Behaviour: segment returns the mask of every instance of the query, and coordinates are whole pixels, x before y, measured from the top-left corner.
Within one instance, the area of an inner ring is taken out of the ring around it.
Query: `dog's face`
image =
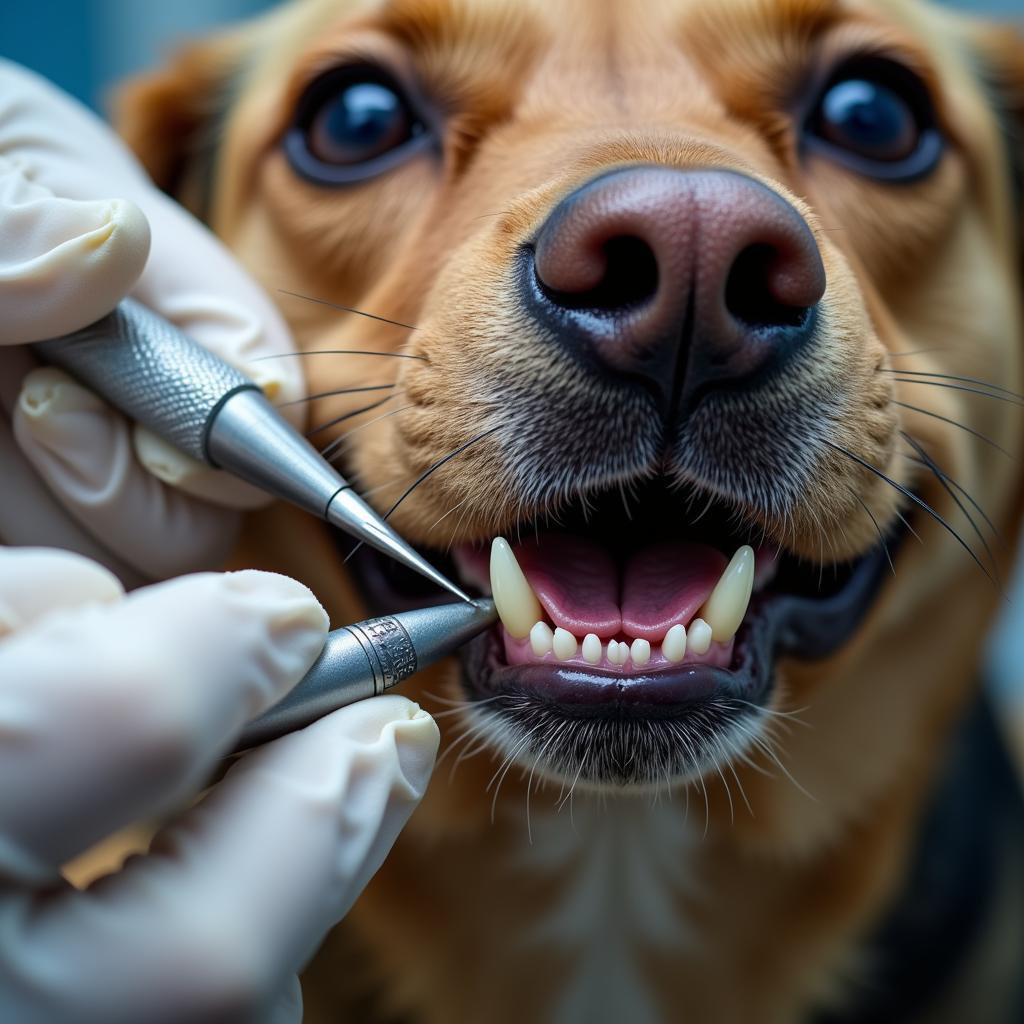
[[[1014,46],[908,0],[663,0],[659,2],[479,0],[304,1],[228,40],[212,44],[128,95],[126,129],[153,171],[199,207],[274,296],[290,291],[388,319],[375,319],[286,295],[280,299],[304,350],[379,352],[308,356],[313,436],[341,456],[344,468],[405,536],[470,586],[495,591],[504,622],[468,648],[449,692],[474,726],[468,738],[562,782],[639,788],[744,765],[779,709],[831,704],[833,715],[904,730],[928,701],[947,703],[976,656],[1004,557],[990,529],[1014,530],[1020,468],[999,449],[1019,452],[1022,361],[1019,207],[1014,206],[1011,157],[995,96],[1012,97]],[[387,611],[428,601],[419,585],[365,552],[354,563],[371,605]],[[188,144],[223,129],[216,151],[191,153]]]

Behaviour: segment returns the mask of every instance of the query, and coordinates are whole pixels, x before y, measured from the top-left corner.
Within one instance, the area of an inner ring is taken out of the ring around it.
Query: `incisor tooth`
[[[601,645],[600,640],[595,633],[588,633],[584,638],[581,648],[583,659],[591,664],[597,664],[601,659]]]
[[[702,618],[696,618],[691,622],[687,636],[687,645],[692,652],[699,655],[705,654],[709,649],[712,638],[712,630],[709,624]]]
[[[635,665],[641,666],[645,665],[649,662],[651,654],[651,649],[649,641],[641,638],[637,638],[632,641],[630,648],[630,652],[632,660]]]
[[[711,628],[713,639],[718,642],[726,642],[734,636],[746,612],[752,591],[754,576],[755,558],[753,549],[747,544],[737,550],[701,610],[701,615]]]
[[[541,657],[553,650],[553,634],[551,628],[543,621],[539,621],[534,624],[530,631],[530,642],[532,651],[537,657]]]
[[[507,541],[498,536],[492,543],[490,562],[490,578],[492,594],[499,617],[510,635],[517,639],[523,639],[529,635],[534,624],[541,618],[542,609]]]
[[[555,656],[561,660],[567,660],[575,656],[577,652],[577,641],[574,635],[561,627],[557,627],[554,632],[553,639],[553,648]]]
[[[681,662],[685,656],[687,641],[687,636],[685,628],[682,624],[675,624],[666,633],[662,643],[662,654],[669,662],[676,663]]]
[[[607,658],[610,663],[616,665],[621,664],[622,660],[619,653],[618,642],[613,639],[608,641],[607,652]]]

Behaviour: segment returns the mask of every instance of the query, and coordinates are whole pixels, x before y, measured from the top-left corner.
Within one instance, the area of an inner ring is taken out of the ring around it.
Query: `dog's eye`
[[[378,175],[402,162],[421,148],[420,143],[430,139],[425,125],[399,86],[380,70],[367,68],[342,68],[328,73],[313,83],[300,100],[293,124],[285,138],[285,150],[294,169],[301,175],[318,184],[339,185],[357,182]]]
[[[867,176],[894,182],[915,180],[927,174],[937,165],[943,149],[942,137],[937,127],[934,112],[924,84],[908,69],[892,61],[876,58],[848,63],[830,78],[807,122],[805,140],[809,146]]]

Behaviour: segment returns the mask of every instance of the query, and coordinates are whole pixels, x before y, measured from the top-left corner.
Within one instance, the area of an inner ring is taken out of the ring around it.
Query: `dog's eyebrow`
[[[490,50],[497,44],[509,49],[527,46],[534,38],[530,29],[536,27],[537,21],[527,0],[494,0],[486,4],[469,4],[464,0],[388,0],[380,11],[379,20],[381,27],[416,50],[454,47],[464,42],[477,44],[487,43]]]
[[[713,24],[720,18],[728,25],[741,15],[745,15],[749,24],[764,29],[771,29],[773,35],[806,40],[812,39],[834,26],[847,12],[840,0],[726,0],[712,5],[697,4],[681,13],[681,28],[688,29],[695,17],[705,23]]]

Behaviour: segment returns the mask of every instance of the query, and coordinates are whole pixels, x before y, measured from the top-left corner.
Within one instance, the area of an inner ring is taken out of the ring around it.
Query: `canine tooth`
[[[553,647],[553,632],[546,622],[542,621],[537,621],[531,629],[529,633],[531,648],[535,656],[540,657],[552,651]]]
[[[517,639],[523,639],[529,635],[534,624],[541,618],[542,609],[506,539],[497,536],[492,543],[490,561],[490,580],[493,597],[499,617],[511,636]]]
[[[581,649],[584,660],[591,664],[597,664],[601,659],[601,645],[600,640],[595,633],[588,633],[584,638]]]
[[[645,665],[649,662],[651,654],[651,647],[649,641],[641,638],[637,638],[632,641],[630,648],[630,653],[632,660],[635,665],[641,666]]]
[[[662,643],[662,652],[667,661],[674,663],[681,662],[685,656],[687,641],[687,636],[685,628],[682,624],[675,624],[666,633]]]
[[[577,652],[577,639],[572,633],[558,626],[554,631],[553,640],[553,648],[555,656],[561,660],[567,660],[573,657]]]
[[[691,623],[687,636],[689,649],[700,656],[708,652],[712,638],[712,628],[703,618],[696,618]]]
[[[747,544],[737,550],[711,594],[701,609],[701,617],[710,625],[713,637],[718,642],[728,641],[734,636],[746,612],[752,591],[754,577],[755,559],[753,549]]]
[[[614,640],[609,640],[607,648],[607,657],[609,662],[616,665],[621,664],[622,660],[620,657],[618,643]]]

